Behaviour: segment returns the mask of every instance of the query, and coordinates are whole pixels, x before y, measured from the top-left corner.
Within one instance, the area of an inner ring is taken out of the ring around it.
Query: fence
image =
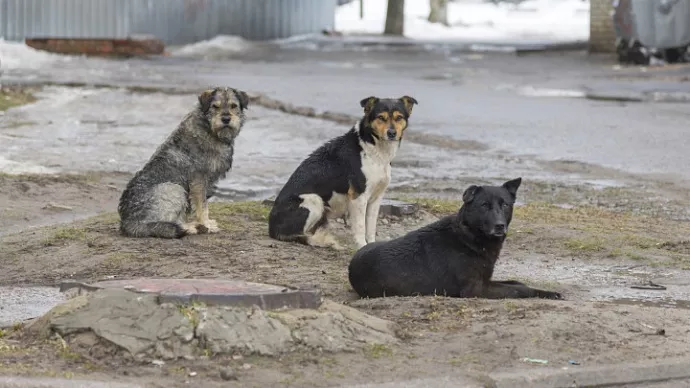
[[[0,0],[0,38],[17,41],[27,38],[124,38],[139,34],[152,34],[167,44],[184,44],[212,38],[217,35],[237,35],[249,40],[269,40],[316,32],[334,27],[336,0]]]

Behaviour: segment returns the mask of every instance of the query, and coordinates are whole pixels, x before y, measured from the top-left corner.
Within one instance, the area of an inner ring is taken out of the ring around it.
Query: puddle
[[[679,300],[662,298],[660,299],[648,299],[626,298],[621,298],[619,299],[613,299],[609,300],[610,303],[622,305],[628,305],[650,307],[676,308],[685,309],[690,309],[690,301],[686,300]]]
[[[0,287],[0,327],[7,327],[20,322],[43,315],[56,305],[66,300],[65,295],[59,292],[59,288],[47,287]]]
[[[563,290],[567,300],[576,300],[594,302],[607,302],[643,306],[690,309],[690,281],[688,281],[690,271],[637,265],[629,266],[608,262],[594,263],[567,261],[548,255],[531,254],[527,257],[510,257],[513,255],[507,254],[498,261],[494,274],[496,279],[514,279],[527,282],[535,286]],[[667,287],[663,290],[631,288],[635,286],[646,285],[650,282]]]

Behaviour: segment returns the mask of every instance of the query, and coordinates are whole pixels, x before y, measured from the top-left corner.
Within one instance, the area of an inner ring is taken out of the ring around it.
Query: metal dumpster
[[[616,45],[619,61],[627,63],[646,64],[655,59],[669,62],[690,61],[690,54],[688,50],[690,43],[690,1],[686,0],[614,0],[613,22],[617,40]]]

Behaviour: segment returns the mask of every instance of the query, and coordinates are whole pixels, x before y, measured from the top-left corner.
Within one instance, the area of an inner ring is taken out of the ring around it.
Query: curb
[[[592,388],[615,387],[673,381],[690,379],[690,358],[675,358],[640,362],[588,367],[569,367],[569,369],[539,368],[531,368],[518,372],[492,373],[485,375],[455,375],[431,378],[356,385],[341,385],[340,388],[444,388],[458,387],[477,388],[481,387],[502,388],[527,387],[534,388],[561,388],[584,387]]]
[[[543,52],[570,51],[578,51],[585,50],[588,46],[588,41],[580,41],[544,42],[536,41],[527,43],[523,42],[480,41],[464,40],[420,40],[404,37],[397,37],[377,35],[347,35],[335,36],[311,35],[296,39],[280,42],[286,47],[303,45],[309,43],[324,47],[331,46],[338,46],[344,48],[370,48],[374,47],[391,48],[448,49],[457,52],[486,52],[509,53],[520,55]]]
[[[36,87],[55,86],[73,88],[116,89],[123,89],[133,93],[160,93],[170,95],[184,95],[188,94],[195,95],[204,89],[204,86],[194,87],[189,86],[185,87],[178,87],[151,85],[144,86],[140,85],[103,83],[44,81],[29,81],[11,80],[5,85],[19,85],[27,87]],[[262,93],[256,92],[248,91],[249,96],[252,103],[265,108],[280,111],[289,114],[320,119],[342,124],[352,125],[360,117],[342,113],[328,111],[318,112],[314,109],[310,107],[298,106],[269,97]]]
[[[690,358],[675,358],[633,363],[618,364],[594,367],[579,367],[566,370],[548,369],[532,369],[526,372],[489,374],[489,378],[494,382],[489,386],[497,388],[511,388],[521,386],[537,388],[544,387],[556,388],[563,387],[606,387],[678,380],[690,378]]]
[[[376,383],[353,385],[346,385],[336,386],[339,388],[483,388],[487,387],[487,384],[483,383],[484,379],[460,375],[454,375],[435,378],[423,379],[418,379],[403,381],[398,381],[383,383]]]
[[[585,93],[584,97],[591,100],[602,101],[633,102],[647,102],[670,103],[686,103],[690,102],[690,92],[657,91],[641,92],[611,91],[590,91]]]
[[[136,384],[109,382],[103,381],[67,379],[47,378],[10,377],[0,377],[0,388],[143,388],[143,386]]]

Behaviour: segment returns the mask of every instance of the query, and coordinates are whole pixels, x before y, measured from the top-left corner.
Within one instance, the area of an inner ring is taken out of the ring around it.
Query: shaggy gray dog
[[[215,233],[219,231],[216,221],[209,218],[207,201],[219,179],[224,178],[232,166],[234,147],[234,142],[245,122],[245,113],[249,100],[245,92],[231,88],[217,88],[204,91],[198,97],[199,104],[184,119],[178,127],[156,151],[148,162],[129,182],[120,199],[118,210],[120,217],[120,231],[125,236],[140,237],[180,238],[188,234],[205,233]]]

